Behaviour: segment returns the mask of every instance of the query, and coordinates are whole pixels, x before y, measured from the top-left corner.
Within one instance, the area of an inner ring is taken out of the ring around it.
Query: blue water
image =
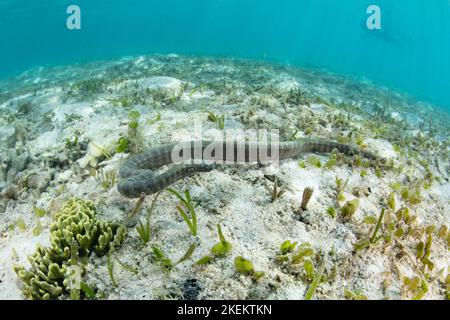
[[[272,60],[307,67],[324,68],[334,72],[364,77],[381,84],[450,109],[450,0],[444,0],[94,0],[0,0],[0,78],[12,76],[34,66],[63,64],[130,55],[161,53],[230,56]],[[381,6],[383,30],[370,31],[364,26],[367,16],[366,9],[371,3]],[[66,27],[66,8],[71,4],[79,4],[82,14],[82,31],[69,31]]]

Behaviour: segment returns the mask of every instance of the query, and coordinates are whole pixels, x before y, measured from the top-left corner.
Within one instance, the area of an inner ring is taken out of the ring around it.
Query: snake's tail
[[[332,141],[323,139],[306,139],[301,141],[301,152],[304,153],[322,153],[320,154],[331,153],[335,149],[344,154],[350,156],[356,155],[360,155],[366,158],[371,160],[375,160],[380,159],[377,155],[369,151],[363,150],[355,146]]]

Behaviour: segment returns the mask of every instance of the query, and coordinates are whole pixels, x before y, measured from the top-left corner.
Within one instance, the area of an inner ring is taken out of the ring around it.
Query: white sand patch
[[[60,130],[57,129],[53,129],[55,130],[45,132],[36,139],[33,144],[30,145],[30,152],[35,155],[39,154],[45,151],[50,151],[57,147],[60,142],[61,134]]]

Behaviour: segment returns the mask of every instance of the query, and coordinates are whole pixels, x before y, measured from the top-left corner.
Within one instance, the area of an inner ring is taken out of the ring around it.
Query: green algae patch
[[[234,263],[236,271],[241,274],[253,274],[254,272],[254,267],[251,261],[248,260],[241,256],[237,257],[236,256]]]
[[[196,262],[197,265],[203,265],[208,264],[214,260],[215,258],[228,256],[227,255],[232,252],[232,244],[226,240],[224,236],[220,225],[218,223],[217,227],[220,240],[220,242],[214,245],[211,249],[211,255],[208,255],[203,257]]]
[[[349,219],[351,219],[358,209],[359,207],[359,201],[358,199],[354,199],[356,200],[348,201],[341,210],[341,214],[344,218]]]

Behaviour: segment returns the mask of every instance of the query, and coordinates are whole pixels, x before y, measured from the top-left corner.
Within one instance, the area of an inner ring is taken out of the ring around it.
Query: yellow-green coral
[[[50,228],[51,234],[51,243],[53,248],[62,249],[69,248],[71,243],[75,239],[79,248],[78,253],[80,257],[87,257],[91,252],[95,252],[99,256],[106,254],[110,249],[119,244],[123,240],[125,233],[124,227],[118,224],[105,222],[96,220],[96,211],[92,202],[79,199],[70,199],[65,205],[60,212],[56,214],[55,221]]]
[[[50,226],[51,236],[51,247],[38,247],[35,253],[28,258],[31,267],[28,271],[22,266],[15,266],[15,271],[23,283],[23,292],[26,297],[32,299],[57,299],[64,293],[70,292],[71,286],[69,280],[73,275],[74,269],[73,267],[78,257],[87,258],[94,251],[99,257],[106,254],[122,243],[124,239],[126,231],[125,227],[116,223],[101,222],[96,219],[96,210],[92,202],[74,198],[69,200],[55,216],[55,222]]]

